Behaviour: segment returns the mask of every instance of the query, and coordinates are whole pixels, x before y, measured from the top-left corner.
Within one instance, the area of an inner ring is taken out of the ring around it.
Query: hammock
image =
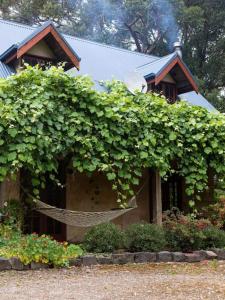
[[[137,195],[141,192],[144,187],[145,182],[136,195],[132,197],[128,203],[128,208],[122,209],[115,209],[107,211],[91,212],[78,211],[74,211],[70,210],[57,208],[43,202],[39,200],[35,200],[36,204],[36,210],[54,219],[63,223],[71,226],[82,227],[89,227],[97,225],[103,223],[108,222],[119,217],[136,208],[137,208],[136,199]]]

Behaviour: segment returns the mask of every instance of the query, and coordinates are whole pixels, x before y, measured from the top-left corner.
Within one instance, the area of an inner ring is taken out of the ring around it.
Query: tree
[[[13,0],[0,0],[0,15],[4,18],[14,20],[25,24],[32,25],[36,25],[34,24],[40,25],[45,21],[50,19],[55,22],[56,26],[61,26],[67,21],[72,21],[76,16],[76,6],[81,1],[60,0],[56,1],[52,0],[21,0],[17,1]]]

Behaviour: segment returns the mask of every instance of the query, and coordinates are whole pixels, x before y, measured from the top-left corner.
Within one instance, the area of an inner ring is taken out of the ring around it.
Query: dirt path
[[[49,270],[20,272],[10,271],[0,273],[0,300],[48,300],[46,299],[63,300],[73,299],[80,300],[95,300],[99,299],[104,300],[127,300],[133,299],[137,300],[141,299],[166,300],[180,299],[185,300],[215,299],[225,300],[225,263],[210,262],[208,263],[204,262],[200,264],[153,264],[143,265],[113,266],[86,268],[80,269],[76,268],[56,270],[55,269]]]

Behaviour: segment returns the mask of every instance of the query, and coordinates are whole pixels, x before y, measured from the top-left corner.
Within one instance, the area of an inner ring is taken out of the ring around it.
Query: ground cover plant
[[[67,242],[63,243],[59,243],[49,236],[44,235],[40,236],[34,233],[27,235],[22,234],[19,230],[14,230],[16,229],[11,227],[12,226],[0,224],[0,257],[10,258],[15,257],[19,259],[23,263],[26,265],[30,264],[32,262],[43,263],[59,267],[68,266],[69,264],[69,259],[75,258],[79,256],[83,253],[82,249],[78,246],[73,244],[69,245]]]

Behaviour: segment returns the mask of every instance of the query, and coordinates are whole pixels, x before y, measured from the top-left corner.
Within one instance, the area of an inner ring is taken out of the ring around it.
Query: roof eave
[[[0,61],[1,61],[5,62],[8,58],[12,56],[17,52],[18,46],[19,45],[14,44],[13,45],[0,55]]]

